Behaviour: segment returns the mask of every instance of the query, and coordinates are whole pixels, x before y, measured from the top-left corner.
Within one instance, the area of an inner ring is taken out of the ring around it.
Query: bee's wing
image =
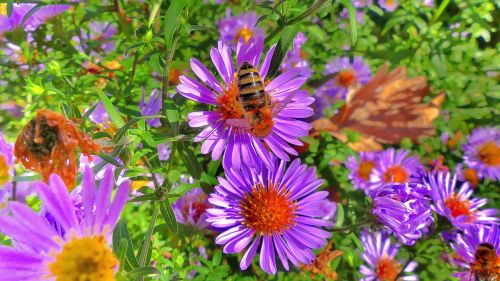
[[[271,105],[273,109],[273,116],[275,116],[279,114],[289,103],[293,101],[293,100],[297,95],[296,91],[295,93],[288,95],[285,99],[276,101],[274,101],[272,105]]]
[[[227,125],[234,127],[240,128],[249,129],[251,128],[250,124],[246,118],[242,119],[232,118],[230,119],[228,119],[225,121]]]

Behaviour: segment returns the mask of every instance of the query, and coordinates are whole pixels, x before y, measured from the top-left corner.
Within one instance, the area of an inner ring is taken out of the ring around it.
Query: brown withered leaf
[[[336,280],[338,276],[336,272],[330,267],[330,263],[335,259],[343,254],[343,252],[339,250],[333,250],[333,240],[330,240],[326,247],[317,255],[315,260],[310,264],[302,265],[300,266],[303,271],[309,273],[313,280],[317,275],[321,276],[327,280]]]
[[[409,138],[415,142],[422,136],[431,136],[435,132],[432,122],[439,114],[441,105],[444,100],[444,93],[439,94],[428,105],[422,102],[425,96],[429,95],[429,86],[424,77],[407,78],[405,67],[400,67],[388,73],[388,64],[384,64],[372,80],[349,95],[346,100],[346,104],[342,107],[338,113],[331,118],[321,118],[313,122],[313,136],[322,131],[326,131],[342,141],[348,140],[342,130],[347,129],[357,131],[362,135],[359,143],[349,144],[352,148],[358,151],[373,151],[382,149],[380,143],[394,144],[400,142],[402,138]]]

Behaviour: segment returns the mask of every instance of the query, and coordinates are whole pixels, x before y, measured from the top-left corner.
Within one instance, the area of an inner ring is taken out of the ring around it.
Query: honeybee
[[[494,247],[490,244],[486,243],[481,243],[477,248],[475,255],[475,261],[471,265],[471,273],[475,277],[474,280],[479,281],[500,281],[500,271],[499,258]]]
[[[244,110],[243,114],[250,127],[252,134],[257,137],[263,138],[270,134],[274,125],[273,118],[271,97],[266,91],[260,75],[257,69],[248,62],[243,62],[239,70],[238,75],[239,103],[240,102]]]

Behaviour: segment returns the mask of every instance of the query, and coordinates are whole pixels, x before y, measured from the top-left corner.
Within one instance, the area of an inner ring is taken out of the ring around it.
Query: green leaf
[[[219,250],[217,250],[214,254],[214,255],[212,259],[212,265],[214,266],[218,266],[220,263],[222,259],[222,252]]]
[[[125,238],[121,238],[120,241],[118,248],[115,252],[116,252],[120,265],[120,271],[123,271],[124,268],[126,263],[126,252],[128,247],[128,243],[126,239]]]
[[[145,276],[154,274],[156,275],[160,275],[161,273],[157,268],[148,266],[144,266],[146,267],[142,267],[136,268],[131,271],[127,274],[129,278],[129,280],[134,280]]]
[[[188,1],[182,0],[173,0],[165,13],[163,20],[164,22],[164,35],[166,47],[170,51],[172,47],[174,35],[179,25],[179,21],[183,10]]]
[[[113,157],[109,155],[102,152],[100,152],[98,156],[104,160],[104,161],[113,165],[117,167],[122,167],[122,164],[119,162]]]
[[[127,260],[131,267],[132,268],[138,268],[139,264],[137,259],[134,253],[134,250],[131,238],[125,221],[124,220],[120,220],[117,224],[113,233],[113,244],[114,250],[118,253],[119,248],[114,248],[117,247],[121,244],[122,239],[125,239],[127,241],[126,256]]]
[[[116,128],[122,128],[126,124],[124,120],[122,118],[119,113],[114,106],[109,98],[101,91],[99,91],[98,94],[101,101],[113,124],[114,124]]]
[[[299,30],[298,26],[292,25],[293,26],[288,26],[284,28],[281,36],[274,52],[270,64],[270,66],[267,77],[273,77],[278,71],[281,66],[282,62],[288,51],[295,37]]]
[[[342,204],[341,203],[337,203],[337,217],[335,227],[341,227],[343,224],[345,219],[344,214],[344,209]]]
[[[186,166],[188,170],[195,179],[200,179],[203,172],[203,168],[202,167],[198,161],[192,149],[192,146],[186,146],[184,142],[179,142],[177,146],[180,158],[184,163]]]
[[[134,197],[131,201],[130,199],[129,202],[139,202],[150,201],[156,199],[156,195],[154,194],[147,194],[145,195],[138,196]]]
[[[341,3],[347,8],[350,25],[351,33],[351,42],[353,46],[356,44],[357,38],[357,27],[356,14],[356,10],[350,0],[340,0]]]
[[[13,10],[13,0],[9,0],[7,4],[7,14],[9,18],[12,16]]]
[[[178,225],[173,211],[171,206],[168,201],[163,201],[161,202],[160,203],[160,210],[168,228],[175,233],[179,232],[178,231]]]

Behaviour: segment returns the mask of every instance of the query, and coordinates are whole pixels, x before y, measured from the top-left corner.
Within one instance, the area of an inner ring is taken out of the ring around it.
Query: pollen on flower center
[[[5,16],[7,15],[7,4],[5,3],[0,3],[0,15]]]
[[[352,85],[356,80],[356,78],[355,73],[353,69],[348,69],[346,70],[340,71],[336,78],[335,78],[338,84],[343,87],[347,87],[346,88]]]
[[[408,181],[408,175],[405,169],[399,166],[392,166],[387,169],[383,176],[383,178],[385,182],[389,182],[404,183]]]
[[[247,43],[248,43],[251,38],[252,38],[253,34],[252,30],[249,28],[241,28],[238,32],[235,39],[236,39],[236,42],[238,42],[240,38],[244,38],[246,44]]]
[[[9,178],[9,167],[5,158],[3,155],[0,155],[0,186],[7,182]]]
[[[457,195],[453,193],[453,194],[444,201],[445,206],[451,211],[451,215],[452,217],[456,217],[462,215],[464,215],[469,217],[473,214],[472,213],[470,209],[470,201]]]
[[[267,187],[260,183],[254,185],[251,192],[246,194],[244,198],[240,202],[241,214],[244,218],[243,224],[256,232],[260,233],[263,235],[271,235],[274,233],[281,233],[281,231],[288,229],[295,224],[295,220],[296,216],[295,212],[298,207],[295,202],[289,200],[289,195],[284,188],[279,189],[271,182]]]
[[[118,262],[105,240],[104,236],[91,236],[93,237],[75,238],[64,245],[60,253],[55,257],[55,261],[49,264],[50,271],[56,281],[69,280],[104,281],[115,281],[115,268]]]
[[[479,179],[477,174],[475,170],[470,168],[466,168],[468,169],[464,169],[463,174],[464,179],[468,182],[473,186],[477,186],[479,183]]]
[[[401,270],[400,264],[393,259],[389,257],[384,257],[380,259],[379,259],[376,266],[375,270],[377,278],[382,281],[395,281],[398,275]]]
[[[49,126],[45,117],[42,117],[39,121],[35,118],[31,120],[28,124],[28,128],[25,132],[25,137],[27,141],[27,145],[30,152],[37,156],[49,156],[58,139],[58,131],[57,127]]]
[[[360,163],[358,169],[358,176],[365,180],[368,180],[373,169],[375,165],[375,162],[367,160]]]
[[[224,90],[223,94],[217,98],[217,102],[220,106],[220,111],[224,120],[231,119],[238,119],[242,118],[243,114],[243,108],[241,104],[238,100],[239,91],[238,89],[237,80],[234,78],[230,85],[228,90]]]
[[[480,146],[478,149],[479,158],[484,164],[492,166],[499,166],[500,164],[500,146],[499,146],[494,142],[490,141]]]

